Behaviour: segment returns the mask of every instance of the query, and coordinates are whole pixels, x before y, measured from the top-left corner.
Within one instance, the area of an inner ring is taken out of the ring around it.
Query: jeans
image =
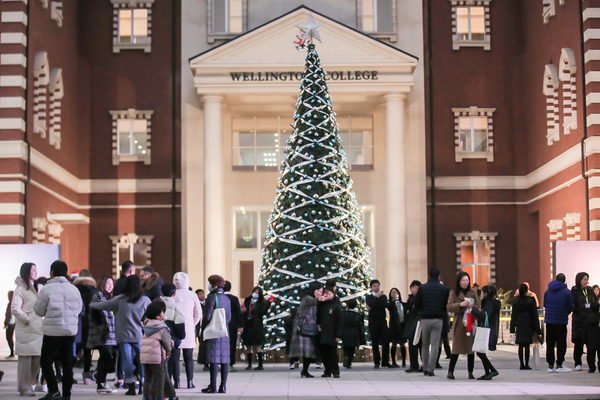
[[[119,343],[121,366],[123,372],[125,376],[125,383],[134,383],[134,363],[139,366],[140,348],[140,343]],[[143,369],[138,367],[138,376],[143,379]],[[136,355],[131,355],[133,351]]]
[[[562,367],[564,361],[567,348],[567,326],[559,324],[546,324],[546,337],[547,347],[546,360],[550,368],[554,368],[554,364],[556,360],[557,367]],[[556,348],[556,358],[555,355],[555,346]]]
[[[427,372],[434,372],[437,360],[443,324],[443,319],[421,319],[422,333],[421,337],[422,343],[423,371]]]
[[[73,380],[73,367],[74,361],[73,346],[75,342],[75,336],[48,336],[44,335],[41,352],[41,368],[48,385],[48,389],[49,393],[55,393],[59,392],[58,385],[54,370],[52,365],[56,355],[60,359],[63,371],[62,375],[63,397],[70,397]]]

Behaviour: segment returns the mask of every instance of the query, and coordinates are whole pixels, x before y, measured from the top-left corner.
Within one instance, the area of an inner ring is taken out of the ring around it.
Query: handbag
[[[489,350],[489,339],[491,330],[489,327],[488,316],[485,312],[485,321],[483,325],[476,328],[475,333],[472,349],[472,351],[479,353],[487,353]]]
[[[539,370],[540,368],[540,350],[541,346],[537,345],[533,347],[533,361],[534,369]]]
[[[209,323],[206,327],[203,332],[203,337],[205,341],[207,340],[220,338],[229,336],[228,327],[225,309],[219,307],[218,294],[215,293],[216,301],[215,307],[213,311],[211,319]]]
[[[300,336],[309,337],[315,337],[319,334],[318,325],[316,324],[300,324],[298,328],[300,335]]]
[[[417,323],[415,331],[415,334],[413,338],[413,345],[416,346],[417,346],[421,338],[422,330],[421,322],[420,319]]]

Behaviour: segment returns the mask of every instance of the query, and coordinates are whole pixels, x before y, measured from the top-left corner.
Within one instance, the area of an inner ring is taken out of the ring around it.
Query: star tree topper
[[[318,32],[322,28],[327,24],[316,24],[311,13],[309,16],[309,20],[307,24],[301,25],[295,25],[304,32],[302,44],[303,45],[312,43],[312,38],[316,38],[319,42],[323,43]]]

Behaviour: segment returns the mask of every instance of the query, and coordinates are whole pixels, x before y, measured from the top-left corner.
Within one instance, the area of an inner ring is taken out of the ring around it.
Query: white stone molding
[[[248,0],[242,0],[242,33],[213,33],[213,0],[207,0],[207,43],[213,43],[217,40],[222,39],[228,40],[233,38],[247,31],[248,29],[247,23],[248,19]]]
[[[47,95],[47,91],[46,87],[50,81],[50,66],[48,62],[48,54],[44,51],[38,51],[35,56],[35,60],[33,66],[33,132],[39,134],[41,138],[45,138],[48,125],[46,120],[47,115],[46,111]]]
[[[48,225],[48,242],[54,244],[59,244],[60,246],[60,236],[63,231],[64,230],[60,224],[52,223]]]
[[[461,233],[454,233],[456,244],[456,254],[457,270],[462,271],[462,242],[467,241],[488,241],[490,248],[490,277],[489,284],[496,284],[496,272],[495,241],[498,233],[494,232],[489,232],[471,231],[473,232]]]
[[[476,106],[472,106],[467,108],[451,108],[454,115],[455,145],[455,162],[461,162],[465,159],[485,159],[489,162],[494,162],[494,156],[493,125],[493,115],[496,110],[495,108],[480,108]],[[464,116],[473,117],[487,117],[488,148],[487,152],[464,152],[460,151],[460,139],[459,118]]]
[[[42,4],[43,8],[48,8],[49,2],[49,0],[37,0]]]
[[[580,240],[581,227],[580,224],[580,213],[568,213],[563,219],[566,225],[566,241],[576,241]]]
[[[563,109],[563,122],[564,134],[566,135],[570,134],[570,131],[577,129],[577,101],[576,97],[577,93],[576,80],[576,76],[577,66],[575,56],[573,50],[569,48],[563,48],[561,51],[559,70],[559,79],[563,82],[562,87]]]
[[[369,36],[380,39],[384,38],[390,40],[390,42],[397,42],[397,0],[391,0],[392,32],[366,32]],[[356,6],[357,14],[356,25],[358,30],[363,31],[363,0],[356,0]]]
[[[544,24],[550,23],[549,22],[551,17],[555,16],[556,10],[555,0],[543,0],[543,10],[542,15]]]
[[[552,64],[545,65],[543,83],[543,93],[546,97],[547,134],[547,144],[552,145],[554,141],[558,141],[560,138],[559,131],[560,133],[559,124],[559,100],[558,96],[559,78],[556,66]]]
[[[112,117],[112,143],[113,165],[119,165],[120,162],[135,162],[142,161],[146,165],[151,164],[151,117],[155,111],[147,110],[137,110],[132,108],[125,110],[108,111]],[[142,119],[146,121],[147,130],[146,131],[146,154],[140,155],[118,155],[118,119]]]
[[[46,242],[46,227],[48,226],[48,222],[45,218],[35,217],[32,220],[32,229],[33,227],[32,242],[33,244],[44,243]]]
[[[113,6],[113,52],[118,53],[122,50],[142,50],[147,53],[151,52],[152,17],[152,6],[155,0],[110,0]],[[119,43],[119,11],[122,9],[147,9],[147,37],[140,43]]]
[[[63,4],[61,1],[53,1],[51,5],[51,19],[55,21],[58,27],[62,27],[63,23],[63,14],[62,10]]]
[[[51,69],[49,86],[50,100],[49,136],[49,141],[50,145],[55,147],[55,149],[60,149],[61,143],[61,101],[64,96],[64,90],[62,74],[62,69],[60,68]]]
[[[462,47],[482,47],[486,50],[491,50],[491,40],[490,17],[490,4],[492,0],[450,0],[452,7],[452,36],[453,50],[458,50]],[[484,7],[485,35],[483,40],[472,40],[468,41],[462,40],[458,40],[457,35],[457,7]]]
[[[134,233],[129,233],[122,235],[113,235],[109,236],[113,246],[112,256],[113,264],[112,270],[114,279],[116,278],[120,268],[119,261],[123,262],[124,260],[119,260],[118,258],[119,244],[126,244],[133,245],[138,243],[142,243],[146,245],[145,249],[146,265],[136,265],[137,268],[140,268],[151,265],[151,257],[152,243],[154,236],[152,235],[138,235]]]
[[[550,220],[547,226],[549,229],[549,234],[550,244],[549,242],[550,250],[550,266],[552,266],[554,261],[553,260],[553,243],[554,241],[562,239],[562,231],[563,219],[556,219],[554,220]]]

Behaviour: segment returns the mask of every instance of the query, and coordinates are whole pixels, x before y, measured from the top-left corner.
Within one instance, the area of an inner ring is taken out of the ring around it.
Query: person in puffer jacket
[[[68,281],[68,266],[64,261],[56,260],[50,267],[51,278],[40,291],[34,305],[34,312],[41,317],[45,317],[42,324],[43,336],[41,355],[41,368],[48,385],[48,394],[43,398],[47,400],[58,399],[70,400],[73,381],[73,368],[74,360],[73,347],[78,329],[79,315],[82,310],[83,303],[79,290]],[[63,390],[62,397],[58,389],[57,379],[52,365],[56,356],[60,359],[63,369],[63,375],[62,382]]]
[[[567,331],[568,317],[574,308],[574,300],[571,291],[567,288],[565,275],[561,273],[556,275],[556,279],[548,284],[548,289],[544,295],[544,299],[546,331],[546,339],[547,347],[546,360],[549,366],[548,373],[559,372],[570,372],[571,369],[563,365],[567,348]],[[556,369],[553,368],[556,360]]]
[[[186,337],[185,324],[185,319],[181,313],[174,299],[176,295],[176,289],[174,285],[170,283],[167,283],[161,286],[162,295],[161,300],[166,304],[166,310],[165,314],[166,318],[165,322],[169,328],[171,333],[171,337],[174,343],[168,363],[168,374],[170,379],[173,379],[173,383],[176,390],[180,387],[180,345],[182,340]]]
[[[143,366],[145,378],[143,393],[143,399],[163,399],[165,393],[170,400],[176,400],[176,394],[167,372],[167,361],[171,353],[173,343],[171,339],[171,335],[165,321],[166,304],[161,300],[157,300],[148,306],[146,310],[146,316],[147,320],[143,329],[144,333],[141,345],[140,360]]]

